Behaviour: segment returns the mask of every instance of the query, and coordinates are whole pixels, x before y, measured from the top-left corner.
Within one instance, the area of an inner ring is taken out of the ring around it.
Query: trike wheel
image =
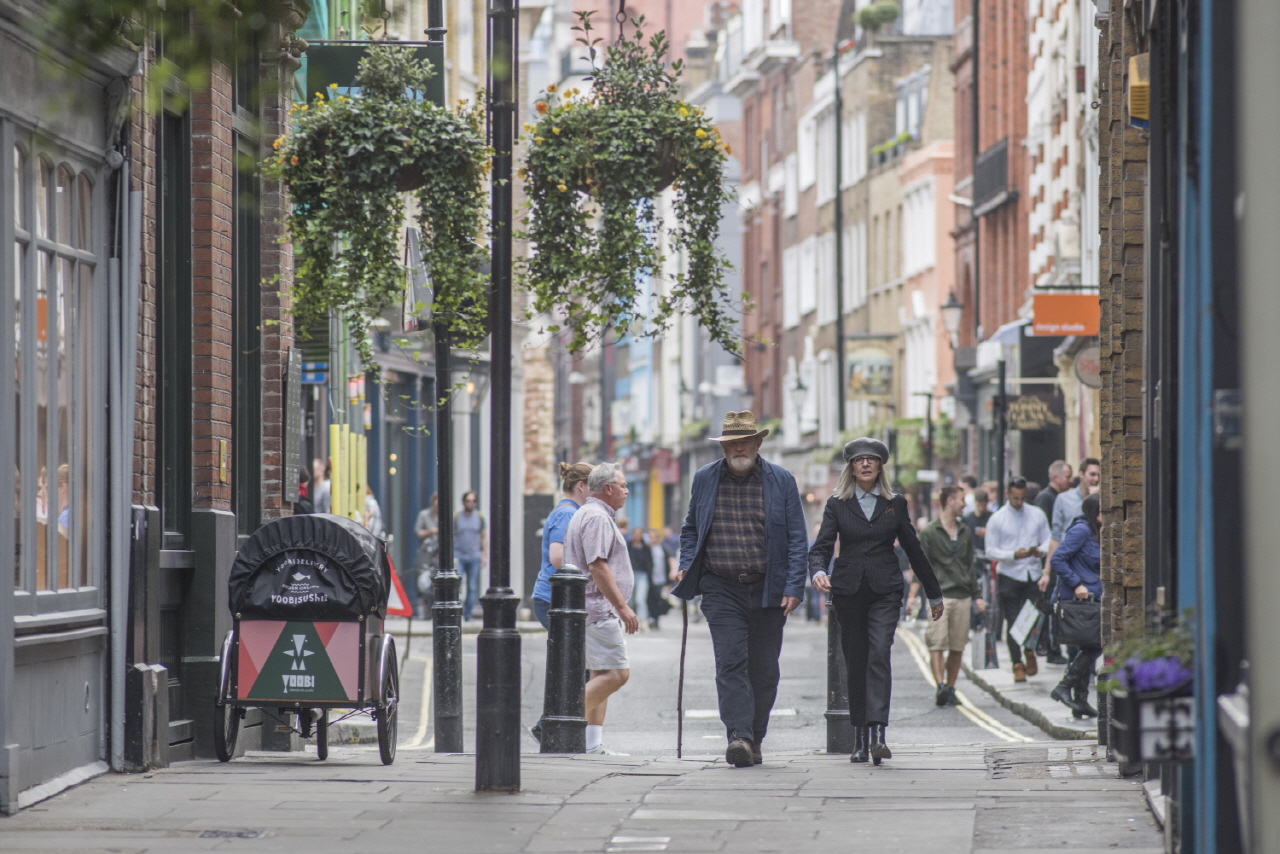
[[[328,721],[329,713],[328,709],[321,710],[320,718],[315,722],[315,731],[317,755],[319,760],[326,760],[329,754],[328,745]]]
[[[380,688],[380,706],[375,712],[380,757],[383,765],[390,765],[395,760],[398,732],[398,708],[399,690],[398,663],[395,653],[394,642],[388,636],[382,650],[381,661],[382,682]]]
[[[220,674],[218,694],[215,703],[215,717],[214,740],[215,753],[220,762],[229,762],[234,756],[242,714],[241,710],[227,701],[230,697],[230,685],[236,637],[233,629],[225,635],[220,662]]]

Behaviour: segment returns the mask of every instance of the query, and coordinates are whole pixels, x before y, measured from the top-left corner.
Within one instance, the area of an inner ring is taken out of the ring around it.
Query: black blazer
[[[832,496],[827,500],[820,531],[809,552],[809,572],[827,571],[838,535],[840,543],[840,554],[830,572],[833,592],[846,595],[857,594],[865,580],[872,592],[883,594],[903,591],[904,581],[893,546],[896,538],[904,551],[929,600],[941,599],[942,592],[931,564],[922,548],[904,496],[895,493],[891,500],[877,495],[875,510],[868,521],[856,497],[845,500]]]

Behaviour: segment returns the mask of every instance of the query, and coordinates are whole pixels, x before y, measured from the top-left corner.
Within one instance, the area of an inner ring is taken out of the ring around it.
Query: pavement
[[[605,744],[630,756],[542,756],[528,735],[522,741],[520,792],[513,794],[475,794],[473,754],[434,754],[429,711],[431,676],[428,644],[416,647],[403,668],[400,745],[395,765],[381,766],[375,744],[334,744],[327,762],[317,761],[312,745],[302,753],[253,753],[224,764],[198,759],[148,774],[100,776],[0,821],[0,851],[157,852],[210,850],[340,852],[439,850],[457,854],[620,852],[814,852],[849,846],[868,852],[930,851],[969,854],[1129,851],[1156,854],[1164,847],[1138,781],[1122,778],[1094,742],[1057,740],[1001,703],[998,671],[976,671],[993,693],[967,674],[960,679],[961,707],[936,707],[918,629],[904,626],[894,647],[894,703],[888,735],[894,756],[879,767],[849,764],[847,756],[825,754],[825,627],[791,621],[784,644],[779,695],[761,766],[736,770],[723,762],[724,731],[716,718],[713,669],[705,624],[690,625],[684,689],[683,758],[675,758],[675,690],[680,641],[679,621],[629,638],[633,680],[611,700]],[[527,634],[522,643],[522,720],[531,724],[540,710],[543,642]],[[1037,709],[1059,676],[1045,668],[1016,702]],[[474,690],[475,635],[463,637],[464,693],[470,711]],[[474,714],[469,714],[464,747],[475,750]]]

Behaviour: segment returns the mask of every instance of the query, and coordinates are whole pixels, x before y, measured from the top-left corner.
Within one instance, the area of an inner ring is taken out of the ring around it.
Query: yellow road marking
[[[433,659],[413,657],[410,661],[421,661],[424,667],[423,684],[419,713],[419,725],[410,743],[400,746],[399,750],[428,749],[434,748],[434,734],[427,740],[431,720],[429,712],[431,706],[433,683]]]
[[[957,689],[956,694],[961,704],[955,708],[976,725],[1006,741],[1027,743],[1035,740],[1018,732],[1003,724],[972,704],[963,693]],[[902,629],[897,633],[906,642],[908,649],[927,682],[931,685],[935,684],[927,648],[912,629]]]

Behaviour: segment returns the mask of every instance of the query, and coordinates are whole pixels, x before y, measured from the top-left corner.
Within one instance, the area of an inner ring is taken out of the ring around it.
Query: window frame
[[[47,469],[48,495],[56,496],[59,432],[67,430],[68,506],[99,508],[82,516],[73,512],[68,537],[68,586],[61,588],[56,567],[56,526],[47,527],[45,565],[37,568],[35,548],[17,546],[37,542],[35,514],[21,514],[15,499],[6,498],[4,503],[18,521],[13,593],[15,617],[26,622],[64,612],[97,610],[103,606],[109,559],[106,545],[107,481],[107,359],[109,335],[106,244],[107,207],[104,174],[91,152],[76,149],[0,115],[0,202],[5,211],[0,229],[0,266],[16,275],[0,306],[0,345],[16,355],[22,345],[17,388],[6,371],[0,391],[10,403],[0,425],[14,440],[4,450],[15,462],[21,496],[35,496],[40,465]],[[36,295],[40,264],[50,262],[57,277],[70,263],[71,275],[61,285],[75,327],[62,325],[53,293],[46,311],[46,330],[61,330],[67,337],[63,357],[68,375],[60,385],[56,340],[46,350],[50,366],[45,393],[52,395],[45,460],[35,460],[37,409],[35,348],[13,334],[19,322],[24,330],[37,328]],[[36,219],[38,176],[42,161],[50,164],[50,197],[54,196],[60,169],[70,176],[66,234],[56,219],[57,204],[46,204],[47,215],[54,217],[54,237],[41,236]],[[88,208],[89,235],[80,234],[84,212],[79,198],[86,185],[92,190]],[[59,393],[67,394],[66,421],[58,417]],[[20,228],[15,214],[20,204],[26,228]],[[15,399],[19,389],[32,389],[19,404]],[[20,293],[20,311],[14,308]]]

